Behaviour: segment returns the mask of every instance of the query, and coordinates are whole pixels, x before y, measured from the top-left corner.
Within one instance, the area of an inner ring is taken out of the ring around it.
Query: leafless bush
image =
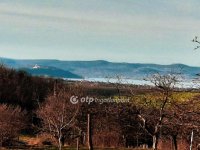
[[[79,109],[79,105],[77,104],[72,104],[70,101],[71,93],[68,91],[64,89],[62,89],[55,95],[49,95],[46,100],[46,102],[42,105],[41,105],[39,110],[37,112],[38,117],[41,118],[42,122],[42,131],[50,134],[56,139],[58,143],[59,149],[62,149],[62,146],[67,138],[69,137],[71,133],[76,121],[76,117],[78,113]]]
[[[0,105],[0,143],[2,147],[3,143],[7,142],[19,136],[19,132],[25,127],[25,118],[24,111],[23,113],[19,107],[14,108],[10,106],[4,105]]]

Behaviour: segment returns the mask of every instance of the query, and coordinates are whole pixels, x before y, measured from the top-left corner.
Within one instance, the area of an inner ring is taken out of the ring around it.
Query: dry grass
[[[25,146],[21,145],[23,146],[14,147],[10,147],[6,149],[7,148],[0,148],[0,150],[29,150],[29,149],[34,150],[57,150],[57,147],[53,146],[45,146],[41,143],[45,140],[43,136],[34,137],[32,136],[21,136],[20,135],[19,140],[25,143],[27,145]],[[129,148],[94,148],[94,150],[146,150],[144,149],[140,149],[142,148],[137,149]],[[63,148],[63,150],[76,150],[76,148],[74,147],[67,147]],[[78,150],[89,150],[86,148],[81,148]],[[148,150],[152,150],[150,149],[145,149]]]
[[[14,148],[7,148],[9,149],[4,148],[0,148],[0,150],[57,150],[57,148],[55,147],[23,147],[25,148],[21,147],[17,147],[19,148],[16,147]],[[130,149],[126,148],[128,149],[124,148],[94,148],[94,150],[152,150],[150,149]],[[76,150],[76,148],[68,147],[69,148],[65,148],[62,150]],[[86,148],[81,148],[78,150],[89,150]]]

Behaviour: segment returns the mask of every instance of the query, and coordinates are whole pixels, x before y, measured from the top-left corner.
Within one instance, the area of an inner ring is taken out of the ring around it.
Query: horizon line
[[[82,62],[91,62],[98,61],[102,61],[110,63],[118,63],[133,64],[142,64],[157,65],[163,66],[174,65],[183,65],[191,67],[200,67],[200,66],[190,65],[178,62],[176,63],[172,63],[164,64],[160,63],[146,62],[132,62],[116,61],[112,61],[104,59],[100,59],[86,60],[66,60],[55,58],[26,58],[24,59],[18,58],[4,57],[0,56],[0,62],[2,58],[3,59],[18,60],[25,60],[23,61],[30,60],[45,60],[60,61],[70,61],[79,62],[77,61]]]

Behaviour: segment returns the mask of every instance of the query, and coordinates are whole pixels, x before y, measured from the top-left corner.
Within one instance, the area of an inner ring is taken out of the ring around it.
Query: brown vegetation
[[[12,140],[18,137],[20,132],[25,126],[25,116],[24,111],[23,113],[19,107],[14,108],[10,106],[4,105],[0,105],[0,145],[2,146],[7,144],[11,144]]]
[[[6,68],[1,65],[0,70],[0,131],[1,145],[8,146],[9,141],[16,140],[21,135],[35,136],[40,139],[37,143],[32,142],[26,144],[45,145],[54,145],[56,140],[61,150],[62,145],[76,147],[77,144],[83,147],[88,146],[88,138],[91,149],[94,147],[124,147],[130,147],[134,148],[139,147],[151,147],[156,150],[171,143],[170,149],[176,150],[180,150],[190,145],[191,131],[194,131],[194,138],[193,147],[197,146],[200,141],[198,136],[200,124],[199,97],[198,90],[196,93],[188,92],[191,94],[183,99],[179,99],[182,93],[184,96],[185,91],[177,90],[174,86],[176,83],[176,77],[172,75],[155,75],[148,79],[155,85],[151,87],[116,84],[101,83],[67,82],[62,80],[38,77],[32,77],[24,72]],[[96,98],[130,98],[130,103],[85,103],[71,104],[70,97],[75,95],[80,98],[84,96]],[[37,135],[46,135],[46,138],[41,138]],[[90,119],[87,118],[90,113]]]

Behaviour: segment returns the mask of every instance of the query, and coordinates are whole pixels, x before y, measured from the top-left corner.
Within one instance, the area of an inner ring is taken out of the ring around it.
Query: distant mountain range
[[[182,64],[161,65],[155,64],[150,64],[128,63],[115,63],[102,60],[90,61],[70,61],[50,60],[46,59],[30,60],[23,60],[3,58],[0,58],[0,62],[7,66],[12,68],[25,70],[33,75],[39,75],[55,77],[66,78],[101,78],[110,77],[110,78],[118,76],[135,79],[142,79],[147,76],[152,74],[159,73],[163,74],[173,72],[177,73],[181,73],[187,78],[195,78],[200,72],[200,67],[193,67]]]

